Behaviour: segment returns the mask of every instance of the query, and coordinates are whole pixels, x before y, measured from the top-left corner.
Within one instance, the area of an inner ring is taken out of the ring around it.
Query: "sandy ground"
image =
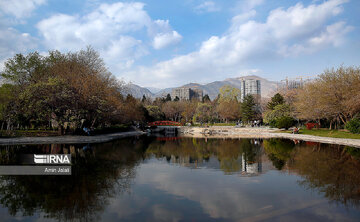
[[[266,128],[259,127],[249,128],[237,128],[230,126],[212,126],[207,128],[203,127],[182,127],[180,131],[181,131],[181,136],[188,137],[205,138],[282,138],[298,140],[310,141],[324,143],[345,145],[360,148],[360,139],[353,139],[337,138],[323,137],[308,135],[299,134],[281,133],[277,133],[278,129]]]
[[[145,134],[144,132],[138,131],[132,131],[128,132],[122,132],[102,135],[92,136],[67,136],[45,137],[31,137],[9,138],[0,138],[0,145],[5,145],[26,144],[64,144],[87,143],[98,143],[107,142],[116,139],[133,136],[137,136]]]

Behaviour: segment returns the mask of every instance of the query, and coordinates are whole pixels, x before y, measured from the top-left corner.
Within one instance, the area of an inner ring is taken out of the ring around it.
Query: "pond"
[[[52,153],[72,154],[72,176],[0,176],[0,213],[1,221],[181,221],[360,221],[360,149],[335,145],[322,144],[310,142],[275,139],[264,140],[260,139],[204,139],[169,137],[140,137],[123,139],[101,144],[0,146],[0,164],[13,164],[20,154],[46,154]]]

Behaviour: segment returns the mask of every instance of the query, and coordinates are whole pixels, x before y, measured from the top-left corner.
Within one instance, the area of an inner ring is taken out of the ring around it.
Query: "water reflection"
[[[133,180],[135,176],[135,167],[142,158],[143,150],[143,144],[138,142],[134,145],[131,140],[123,141],[120,147],[119,142],[102,144],[100,152],[98,146],[92,147],[89,145],[53,145],[2,147],[1,158],[1,162],[6,164],[13,163],[21,153],[71,153],[73,165],[72,168],[72,176],[1,176],[0,183],[0,202],[2,206],[7,208],[10,215],[17,215],[30,216],[40,212],[45,213],[45,217],[68,221],[69,220],[96,221],[101,213],[108,204],[108,199],[118,193],[129,192]]]
[[[221,169],[225,174],[240,173],[248,175],[257,174],[261,173],[262,169],[262,161],[263,151],[261,145],[261,140],[251,140],[247,139],[239,140],[225,139],[227,140],[211,139],[206,140],[193,138],[194,139],[183,139],[169,142],[158,140],[150,144],[146,152],[147,157],[150,158],[154,156],[157,158],[161,158],[165,157],[169,163],[174,163],[193,168],[201,168],[205,167],[208,168]]]
[[[64,221],[73,220],[88,221],[145,220],[149,221],[190,220],[287,220],[325,220],[335,217],[339,220],[349,219],[354,221],[360,217],[360,151],[355,148],[287,140],[273,139],[268,140],[250,139],[235,140],[175,138],[144,138],[126,139],[103,144],[61,145],[15,146],[0,146],[0,164],[15,164],[20,154],[33,153],[72,153],[72,176],[0,176],[0,202],[4,210],[0,210],[3,220],[13,221],[24,216],[31,221],[41,217]]]

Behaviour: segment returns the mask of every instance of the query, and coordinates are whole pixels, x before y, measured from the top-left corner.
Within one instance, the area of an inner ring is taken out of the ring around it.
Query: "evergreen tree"
[[[173,101],[179,101],[180,100],[178,96],[177,95]]]
[[[252,120],[255,116],[255,104],[254,97],[250,94],[249,94],[245,96],[243,102],[241,106],[242,113],[242,117],[244,122],[248,122]]]
[[[284,98],[281,94],[277,93],[271,98],[271,101],[267,104],[267,108],[271,110],[275,110],[273,109],[278,105],[284,104],[285,102]]]
[[[203,104],[204,103],[211,102],[210,98],[208,94],[205,94],[202,99]]]
[[[143,104],[146,100],[147,99],[145,95],[143,95],[142,100]]]
[[[170,94],[167,94],[165,101],[168,102],[166,101],[171,101],[171,97]]]

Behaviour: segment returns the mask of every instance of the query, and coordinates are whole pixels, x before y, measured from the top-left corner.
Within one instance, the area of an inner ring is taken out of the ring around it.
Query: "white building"
[[[242,80],[241,85],[240,92],[241,90],[241,101],[243,101],[244,97],[249,94],[253,95],[255,98],[256,99],[260,99],[261,97],[261,84],[260,80],[250,79],[246,80]]]

